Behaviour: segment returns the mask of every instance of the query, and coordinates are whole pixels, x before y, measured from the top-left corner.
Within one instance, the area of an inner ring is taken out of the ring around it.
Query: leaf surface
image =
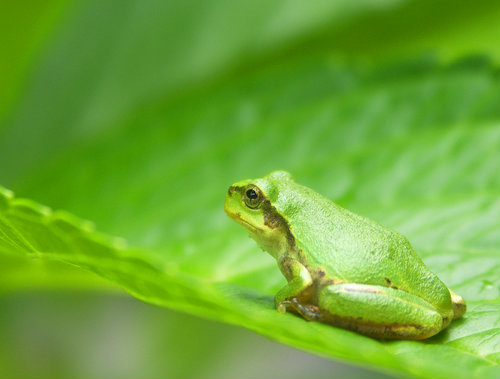
[[[112,281],[144,301],[206,317],[240,325],[284,343],[329,357],[420,378],[497,378],[499,371],[500,351],[498,226],[499,156],[498,68],[486,54],[443,63],[431,55],[420,54],[407,59],[369,63],[360,56],[342,57],[319,41],[309,55],[294,52],[233,74],[222,75],[218,81],[196,86],[181,94],[175,91],[191,72],[180,65],[176,76],[170,73],[157,82],[147,69],[146,58],[157,55],[154,43],[137,56],[145,75],[132,75],[126,45],[119,37],[137,30],[154,30],[117,17],[114,24],[107,19],[94,21],[107,33],[100,46],[74,46],[67,42],[83,35],[82,25],[75,21],[66,37],[48,55],[23,103],[10,119],[0,140],[3,182],[34,201],[17,198],[4,189],[0,201],[0,251],[11,257],[24,257],[36,261],[61,261],[86,269]],[[247,238],[244,231],[226,217],[221,207],[229,184],[248,177],[259,177],[274,169],[287,169],[302,183],[331,198],[343,206],[374,219],[406,235],[427,264],[449,287],[465,297],[469,307],[467,314],[437,336],[425,341],[378,341],[345,330],[303,320],[290,314],[280,315],[273,308],[273,295],[285,282],[274,261]],[[73,56],[79,52],[92,63],[83,70],[68,66],[59,72],[59,56]],[[325,20],[317,12],[302,19],[309,29],[321,30]],[[286,23],[268,32],[280,41],[296,38],[292,32],[279,40],[277,30],[286,30]],[[125,98],[116,95],[123,89],[120,78],[132,76]],[[226,65],[223,61],[211,67],[204,61],[205,75]],[[104,234],[72,214],[94,221]],[[120,10],[126,14],[140,12],[130,4]],[[101,33],[98,28],[91,30],[90,41]],[[239,55],[230,50],[225,57],[230,61]],[[159,54],[155,65],[171,56]],[[149,20],[150,13],[130,20]],[[284,42],[274,42],[267,49],[275,49]],[[47,204],[62,211],[53,211],[39,203]],[[107,42],[114,42],[114,50],[107,49]],[[20,148],[25,153],[13,159]],[[262,34],[270,24],[262,23]]]

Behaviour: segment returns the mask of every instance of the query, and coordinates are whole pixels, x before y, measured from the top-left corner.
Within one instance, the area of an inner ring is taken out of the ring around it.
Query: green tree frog
[[[462,316],[467,311],[464,299],[453,292],[433,273],[428,269],[404,236],[373,221],[343,208],[309,188],[296,183],[287,171],[275,171],[262,178],[241,181],[230,186],[225,199],[225,211],[231,218],[244,227],[261,247],[277,260],[278,266],[288,283],[275,295],[275,307],[281,313],[291,311],[310,321],[314,320],[349,329],[375,338],[420,340],[432,336],[444,329],[452,320]]]

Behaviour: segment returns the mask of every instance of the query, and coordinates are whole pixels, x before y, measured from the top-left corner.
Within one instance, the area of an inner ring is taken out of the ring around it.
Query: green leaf
[[[447,63],[420,52],[405,60],[386,59],[376,64],[361,58],[371,49],[360,43],[358,55],[342,56],[326,44],[336,30],[317,38],[314,49],[291,49],[289,53],[219,76],[219,80],[176,93],[196,73],[193,83],[229,67],[236,67],[243,47],[254,46],[247,55],[257,57],[293,42],[297,35],[321,31],[327,23],[324,14],[346,15],[345,29],[358,27],[360,20],[339,6],[301,15],[301,7],[289,9],[291,20],[301,19],[304,29],[289,29],[275,11],[273,21],[263,22],[266,9],[252,8],[262,41],[253,45],[252,35],[236,27],[234,45],[221,46],[215,63],[188,44],[158,52],[159,39],[144,46],[144,37],[166,23],[164,18],[150,20],[153,9],[139,11],[131,1],[114,13],[93,3],[76,15],[68,30],[40,65],[34,81],[18,110],[10,118],[0,141],[1,181],[33,201],[15,197],[3,189],[0,199],[0,250],[9,260],[60,261],[86,269],[112,281],[144,301],[249,328],[278,341],[328,357],[420,378],[496,378],[499,372],[500,350],[498,231],[499,147],[498,68],[486,54]],[[274,261],[247,238],[244,231],[225,216],[221,207],[228,186],[238,179],[261,176],[274,169],[289,169],[298,180],[350,209],[406,234],[429,267],[466,300],[469,308],[466,315],[437,336],[425,341],[379,341],[327,325],[307,322],[290,314],[280,315],[273,309],[273,295],[285,282]],[[208,7],[214,19],[196,19],[188,8],[180,10],[171,4],[164,8],[171,28],[178,12],[192,23],[185,28],[199,38],[207,29],[225,36],[225,24],[217,30],[224,6]],[[161,64],[173,57],[180,60],[172,64],[173,72],[157,78]],[[371,19],[383,31],[382,20],[394,20],[397,9]],[[88,28],[88,15],[97,8],[104,17]],[[69,65],[59,57],[81,58],[81,65]],[[92,223],[80,220],[72,213],[94,221],[105,234],[96,232]],[[138,13],[128,25],[124,15]],[[64,211],[53,211],[37,203],[44,203]],[[183,67],[191,58],[193,66]]]
[[[261,88],[262,76],[283,82],[290,69],[262,73],[235,86],[245,86],[255,116],[241,117],[251,111],[243,109],[228,117],[233,86],[193,97],[185,106],[195,105],[199,112],[194,116],[178,105],[166,112],[164,105],[134,118],[128,126],[115,131],[115,147],[106,138],[53,162],[27,190],[32,193],[63,176],[71,197],[62,198],[59,185],[44,188],[43,195],[49,203],[65,201],[67,208],[92,215],[142,248],[128,248],[120,241],[95,232],[90,223],[82,222],[64,212],[54,212],[31,201],[13,198],[3,192],[1,251],[18,253],[32,257],[57,259],[88,269],[117,283],[145,301],[244,326],[286,343],[321,354],[380,366],[422,377],[493,377],[498,371],[498,297],[497,214],[498,129],[495,108],[497,81],[488,67],[469,65],[456,68],[422,68],[417,81],[412,69],[391,82],[386,78],[380,83],[381,72],[352,74],[351,90],[317,97],[303,106],[290,107],[293,100]],[[261,174],[280,166],[290,170],[305,183],[334,198],[347,207],[374,218],[408,235],[429,266],[450,286],[465,297],[470,307],[466,316],[439,335],[425,342],[381,342],[323,324],[309,323],[291,315],[279,315],[273,308],[272,296],[284,281],[271,258],[262,253],[222,212],[222,202],[228,183],[243,177]],[[302,89],[315,78],[332,76],[331,86],[339,88],[334,74],[339,68],[310,69],[311,62],[294,65],[305,73]],[[182,118],[196,118],[171,138],[171,129],[142,129],[136,119],[147,123],[161,117],[180,126]],[[210,117],[220,128],[220,132],[197,125]],[[95,184],[84,191],[75,190],[85,182]],[[216,102],[227,106],[218,112],[210,106]],[[148,150],[132,153],[137,146],[148,146]],[[281,101],[288,105],[286,112],[280,108]],[[297,96],[311,96],[301,90]]]

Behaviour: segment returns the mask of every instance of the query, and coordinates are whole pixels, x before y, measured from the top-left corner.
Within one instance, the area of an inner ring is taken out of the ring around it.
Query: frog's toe
[[[464,299],[459,295],[450,290],[451,300],[452,298],[453,319],[461,318],[466,311],[467,307]]]
[[[293,298],[291,301],[293,307],[296,311],[298,313],[305,319],[309,321],[318,320],[320,316],[319,308],[317,306],[313,305],[307,305],[301,304],[297,298]]]
[[[279,313],[284,314],[286,313],[287,309],[291,304],[291,302],[287,300],[279,302],[276,303],[276,308]]]

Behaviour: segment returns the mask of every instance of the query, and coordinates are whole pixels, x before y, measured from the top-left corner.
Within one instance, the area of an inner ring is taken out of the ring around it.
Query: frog
[[[446,286],[425,264],[405,236],[368,218],[344,208],[308,187],[297,183],[288,171],[278,170],[260,178],[239,181],[230,186],[225,197],[224,209],[228,216],[242,226],[264,251],[274,258],[287,283],[274,296],[274,306],[279,313],[293,313],[308,321],[317,321],[379,339],[421,340],[434,336],[466,312],[465,300]]]

